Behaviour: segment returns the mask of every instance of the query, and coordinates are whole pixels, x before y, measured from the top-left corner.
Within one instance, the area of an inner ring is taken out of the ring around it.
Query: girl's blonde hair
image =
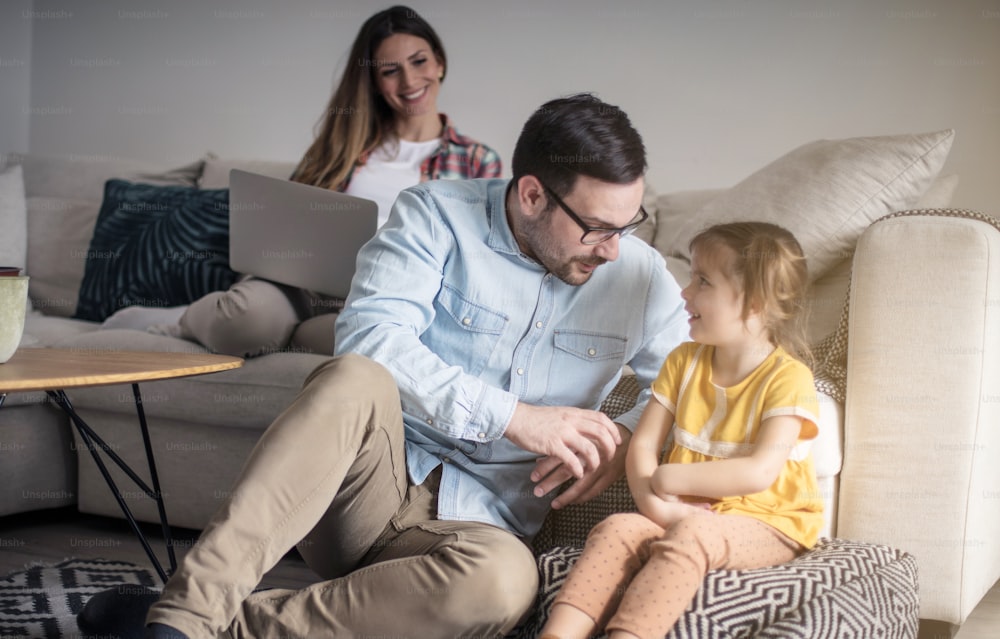
[[[713,249],[723,245],[731,250],[735,257],[718,263],[724,273],[743,294],[742,316],[745,321],[753,311],[758,312],[771,342],[807,363],[812,363],[812,358],[805,330],[805,324],[808,314],[807,294],[809,285],[806,261],[800,244],[789,231],[775,224],[760,222],[737,222],[712,226],[702,231],[691,240],[689,249],[713,253]]]

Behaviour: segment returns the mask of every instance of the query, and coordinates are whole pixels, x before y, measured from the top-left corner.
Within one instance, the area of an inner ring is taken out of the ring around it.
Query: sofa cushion
[[[92,235],[100,203],[92,200],[42,196],[29,196],[27,201],[28,215],[28,237],[27,272],[30,276],[29,295],[35,308],[50,316],[71,317],[75,311],[79,289],[84,273],[88,246]]]
[[[822,539],[816,547],[788,563],[773,567],[749,570],[718,570],[709,572],[699,592],[666,637],[672,639],[715,637],[754,637],[819,639],[851,636],[909,638],[917,637],[919,604],[916,559],[910,554],[888,546],[836,539]],[[540,575],[539,602],[531,616],[512,637],[538,637],[558,591],[581,552],[578,548],[560,547],[544,553],[538,561]]]
[[[230,172],[233,168],[283,179],[289,178],[296,167],[296,163],[290,162],[263,160],[221,158],[210,152],[206,157],[203,171],[198,184],[200,188],[209,189],[228,188]]]
[[[0,266],[13,266],[25,268],[27,249],[27,210],[21,166],[15,165],[0,172]]]
[[[9,156],[9,163],[23,166],[26,195],[88,200],[101,202],[105,181],[115,178],[161,184],[194,185],[194,172],[200,170],[200,165],[192,164],[178,169],[166,168],[157,163],[113,156],[73,154],[28,154]]]
[[[262,432],[296,397],[307,375],[329,357],[316,354],[293,352],[276,352],[264,356],[247,359],[240,368],[211,374],[142,383],[143,395],[149,394],[144,411],[150,419],[161,418]],[[129,329],[104,329],[77,332],[54,342],[50,346],[82,352],[103,352],[109,350],[205,353],[209,350],[195,342]],[[69,392],[77,409],[98,409],[109,413],[128,412],[134,418],[127,401],[122,401],[121,394],[131,395],[126,384],[75,389]]]
[[[135,184],[120,180],[108,180],[105,195],[86,257],[85,273],[81,284],[75,317],[99,322],[120,308],[131,305],[166,307],[187,304],[213,291],[226,289],[236,280],[237,274],[229,268],[228,249],[228,189],[200,190],[190,187]]]
[[[0,502],[0,517],[8,514],[68,506],[76,503],[77,487],[77,454],[65,415],[39,393],[11,393],[0,410]],[[9,626],[3,626],[4,632],[0,636],[11,637]]]
[[[716,223],[751,219],[771,222],[789,229],[801,243],[809,263],[811,280],[816,280],[852,254],[856,241],[871,222],[887,213],[912,207],[932,185],[949,153],[954,135],[953,129],[930,133],[815,141],[804,145],[775,160],[733,187],[713,197],[710,191],[686,192],[695,201],[703,201],[702,205],[684,217],[659,215],[654,244],[663,254],[689,259],[688,243],[697,232]]]
[[[46,314],[36,309],[26,316],[24,332],[20,347],[32,347],[43,348],[52,347],[63,341],[78,335],[94,332],[100,330],[100,324],[93,322]]]

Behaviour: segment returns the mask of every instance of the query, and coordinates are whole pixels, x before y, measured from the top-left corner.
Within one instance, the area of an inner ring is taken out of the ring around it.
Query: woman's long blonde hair
[[[393,34],[409,34],[426,40],[441,66],[447,69],[446,56],[442,43],[433,28],[411,8],[397,5],[373,15],[362,26],[353,44],[340,82],[318,124],[316,137],[293,173],[291,180],[331,189],[341,189],[353,169],[363,155],[372,151],[393,136],[394,112],[376,90],[375,75],[377,68],[374,53],[384,40]]]
[[[693,238],[689,246],[690,250],[706,251],[711,255],[714,248],[721,246],[728,247],[736,257],[720,262],[724,272],[743,294],[742,316],[745,321],[754,310],[759,313],[764,327],[772,344],[781,348],[810,365],[812,358],[805,329],[808,312],[807,298],[809,286],[807,265],[801,246],[791,232],[775,224],[760,222],[737,222],[712,226],[702,231]]]

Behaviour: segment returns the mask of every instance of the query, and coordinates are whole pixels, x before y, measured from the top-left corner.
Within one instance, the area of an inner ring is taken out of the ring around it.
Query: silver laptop
[[[229,217],[230,231],[230,267],[235,271],[341,298],[347,297],[356,266],[356,257],[360,247],[373,236],[377,227],[377,204],[372,201],[317,187],[234,169],[230,173]]]

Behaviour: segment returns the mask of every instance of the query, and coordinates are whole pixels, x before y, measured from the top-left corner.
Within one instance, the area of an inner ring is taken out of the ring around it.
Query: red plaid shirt
[[[502,165],[499,155],[491,148],[459,133],[447,115],[440,114],[443,126],[440,146],[421,165],[420,182],[439,179],[464,179],[501,177]],[[353,174],[353,170],[341,188],[345,190]],[[368,158],[368,154],[364,154],[359,160],[359,164],[364,164]]]

